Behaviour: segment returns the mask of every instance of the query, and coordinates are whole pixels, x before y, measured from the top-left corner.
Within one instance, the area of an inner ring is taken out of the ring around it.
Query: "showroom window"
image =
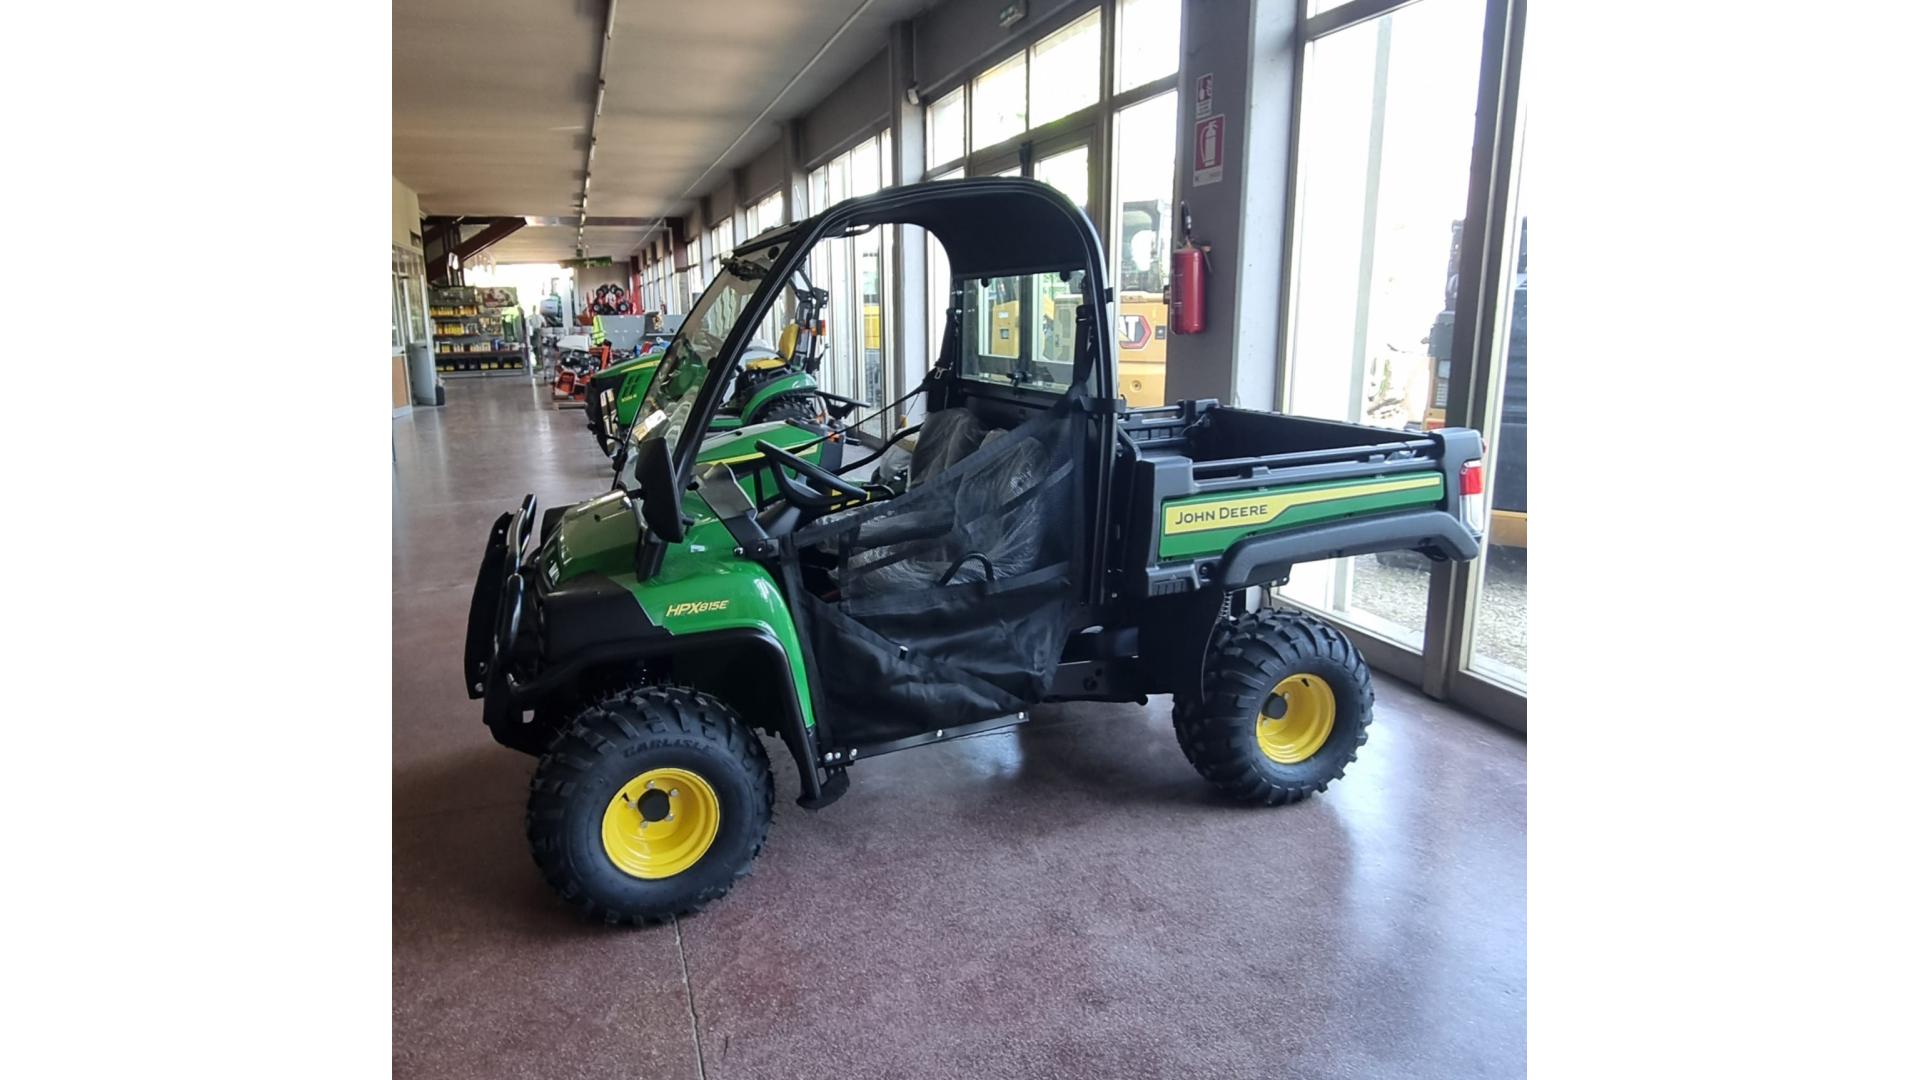
[[[1119,111],[1114,122],[1115,202],[1117,219],[1108,234],[1118,238],[1109,251],[1117,298],[1115,334],[1121,393],[1136,408],[1165,404],[1165,369],[1169,324],[1166,294],[1173,237],[1173,165],[1177,135],[1178,92],[1167,92]]]
[[[939,359],[946,328],[947,315],[951,302],[951,287],[950,264],[940,240],[928,233],[926,239],[928,349],[929,366]],[[930,182],[963,178],[965,169],[955,168],[943,173],[928,176]]]
[[[751,239],[766,231],[779,227],[784,224],[784,193],[775,193],[749,206],[744,215],[744,239]]]
[[[1101,16],[1107,5],[1065,13],[1013,56],[990,58],[982,71],[936,99],[927,111],[927,178],[960,176],[1028,176],[1053,185],[1087,211],[1111,260],[1117,301],[1107,308],[1121,352],[1122,392],[1137,407],[1163,402],[1167,321],[1164,289],[1172,234],[1181,26],[1181,0],[1116,0],[1113,35],[1105,34]],[[936,356],[943,329],[939,322],[948,305],[944,255],[935,243],[928,247],[929,344]],[[1102,92],[1103,40],[1111,38],[1114,51],[1111,87]]]
[[[971,106],[960,95],[960,88],[940,99],[929,111],[928,166],[946,166],[966,151],[958,142],[969,107],[972,115],[971,152],[986,150],[1093,107],[1102,101],[1100,81],[1102,39],[1101,12],[1098,6],[978,75],[971,83]],[[972,171],[976,175],[1004,172],[1002,168]],[[1177,62],[1177,29],[1174,54]]]
[[[855,236],[828,239],[815,246],[809,257],[809,274],[829,295],[827,312],[829,356],[823,367],[823,381],[830,392],[880,405],[894,397],[890,354],[891,302],[889,230],[873,229]],[[810,206],[823,210],[846,199],[875,193],[890,184],[891,135],[882,131],[809,173]],[[877,417],[859,429],[864,436],[885,438],[888,426],[885,417]]]
[[[1406,432],[1468,426],[1486,441],[1487,534],[1481,558],[1469,564],[1435,563],[1409,553],[1366,555],[1297,566],[1276,599],[1323,613],[1348,626],[1376,668],[1420,683],[1425,691],[1516,726],[1525,726],[1527,611],[1526,218],[1519,178],[1526,117],[1521,82],[1526,6],[1505,0],[1420,0],[1395,6],[1310,0],[1305,38],[1297,48],[1302,87],[1293,118],[1295,146],[1283,276],[1287,290],[1278,386],[1283,411]]]
[[[1037,127],[1096,104],[1100,98],[1101,12],[1096,8],[1059,31],[1041,40],[1033,47],[1030,71],[1030,126]]]
[[[776,192],[748,206],[742,215],[744,238],[749,240],[784,224],[784,193]],[[790,297],[783,290],[756,331],[756,339],[774,348],[778,347],[780,336],[791,316]]]
[[[1292,302],[1284,386],[1286,412],[1400,430],[1421,430],[1432,374],[1431,339],[1447,295],[1450,253],[1466,204],[1478,82],[1484,0],[1422,0],[1389,13],[1339,30],[1309,44],[1301,102]],[[1432,564],[1417,555],[1389,553],[1302,564],[1282,591],[1285,598],[1342,616],[1362,628],[1416,650],[1423,648]]]
[[[1026,55],[1023,51],[979,76],[973,83],[973,145],[978,148],[997,144],[1022,133],[1027,129],[1027,110]]]
[[[720,261],[730,253],[734,247],[733,228],[733,220],[731,216],[723,219],[708,231],[703,251],[705,258],[705,280],[712,281],[718,277]]]
[[[1090,184],[1089,172],[1090,150],[1087,145],[1080,145],[1040,159],[1034,164],[1033,177],[1058,189],[1084,210],[1088,209]]]
[[[965,87],[961,85],[929,106],[926,113],[927,134],[926,145],[928,171],[962,161],[966,153],[966,139],[965,120],[966,116]]]
[[[1120,93],[1140,87],[1178,72],[1181,35],[1181,0],[1119,0],[1117,11],[1117,36],[1115,66],[1115,92]]]

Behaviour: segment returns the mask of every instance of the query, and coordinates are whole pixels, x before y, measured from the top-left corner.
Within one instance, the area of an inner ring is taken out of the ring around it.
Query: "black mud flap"
[[[849,781],[845,768],[830,770],[817,795],[803,795],[796,800],[796,804],[809,811],[822,809],[836,801],[848,791]]]

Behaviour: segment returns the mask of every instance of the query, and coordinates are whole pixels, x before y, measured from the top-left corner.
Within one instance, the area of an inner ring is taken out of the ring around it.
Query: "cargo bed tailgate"
[[[1483,449],[1478,434],[1465,429],[1404,432],[1220,407],[1211,402],[1195,402],[1129,416],[1122,429],[1128,476],[1123,572],[1132,595],[1156,595],[1211,586],[1235,587],[1284,580],[1294,563],[1388,550],[1413,549],[1438,559],[1471,559],[1479,553],[1480,527],[1470,523],[1461,491],[1462,469],[1477,465]]]

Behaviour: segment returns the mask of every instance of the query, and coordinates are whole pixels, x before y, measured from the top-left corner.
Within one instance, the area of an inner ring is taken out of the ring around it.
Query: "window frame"
[[[1515,245],[1509,242],[1516,171],[1516,118],[1524,115],[1521,88],[1526,0],[1486,0],[1457,298],[1446,426],[1496,430],[1499,388],[1490,385],[1509,298],[1499,295]],[[1527,689],[1470,669],[1470,609],[1477,601],[1484,557],[1471,563],[1439,563],[1432,569],[1421,649],[1415,649],[1317,608],[1313,612],[1342,627],[1374,668],[1419,685],[1428,696],[1451,701],[1522,733],[1526,731]],[[1283,411],[1290,378],[1288,353],[1292,303],[1298,277],[1301,132],[1309,49],[1314,41],[1424,0],[1354,0],[1308,16],[1310,0],[1295,0],[1300,33],[1295,35],[1286,204],[1282,246],[1280,354],[1277,358],[1275,411]],[[1483,283],[1495,282],[1490,296]]]

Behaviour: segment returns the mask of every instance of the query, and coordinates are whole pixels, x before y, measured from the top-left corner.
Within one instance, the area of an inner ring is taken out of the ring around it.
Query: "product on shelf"
[[[450,374],[485,374],[525,372],[524,317],[518,308],[517,289],[510,287],[478,287],[456,286],[430,289],[429,310],[432,319],[437,371]]]

